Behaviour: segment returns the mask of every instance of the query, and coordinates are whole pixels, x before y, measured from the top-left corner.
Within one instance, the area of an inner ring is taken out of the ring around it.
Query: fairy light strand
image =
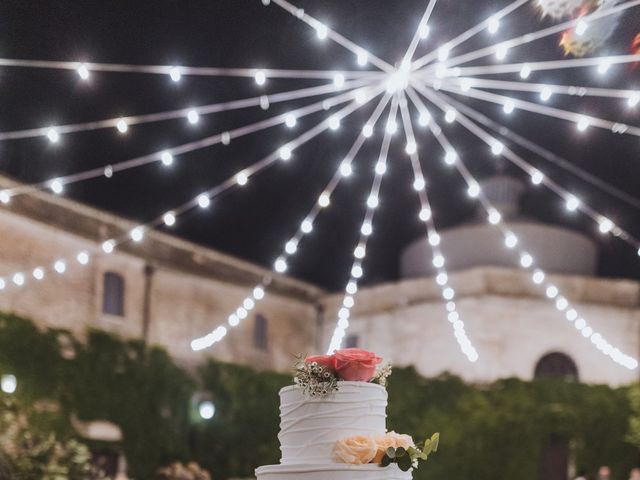
[[[146,232],[162,225],[173,226],[176,222],[178,217],[197,207],[203,208],[202,203],[205,196],[209,201],[208,206],[212,199],[224,192],[237,186],[243,186],[251,178],[276,162],[280,157],[280,148],[251,165],[239,171],[211,189],[200,193],[194,198],[160,215],[147,223],[134,226],[129,232],[124,233],[118,237],[104,240],[100,247],[105,254],[111,254],[121,245],[131,241],[142,240]],[[329,128],[329,119],[333,117],[344,118],[360,108],[363,104],[354,100],[352,102],[293,140],[287,143],[292,150],[299,147],[323,132]],[[20,282],[13,282],[14,286],[22,287],[26,280],[25,274],[21,272],[16,272],[7,276],[11,280],[17,275]],[[367,102],[382,93],[383,88],[379,87],[369,91]],[[84,259],[89,254],[84,250],[76,254]],[[6,278],[2,278],[5,287],[10,285]],[[61,259],[68,263],[70,259]]]
[[[323,95],[336,92],[336,86],[332,83],[330,84],[288,91],[219,103],[184,108],[163,112],[104,119],[90,122],[58,125],[11,131],[0,132],[0,141],[40,137],[54,133],[55,142],[60,141],[60,136],[66,134],[110,128],[116,128],[118,121],[122,120],[129,126],[141,124],[187,118],[188,113],[192,111],[201,116],[211,114],[259,106],[266,100],[270,104],[279,103],[304,98]],[[360,87],[372,81],[369,79],[359,79],[345,82],[338,90],[348,90]]]
[[[421,218],[425,225],[427,237],[432,253],[432,262],[437,270],[436,281],[440,288],[447,309],[447,318],[451,324],[455,338],[462,352],[470,362],[475,363],[479,357],[476,349],[470,340],[465,329],[465,324],[460,315],[455,300],[455,290],[450,286],[448,273],[446,267],[446,261],[441,248],[441,238],[436,228],[433,214]],[[421,207],[421,212],[432,212],[431,206],[428,195],[428,190],[420,162],[410,115],[405,97],[400,103],[400,107],[407,144],[407,152],[410,158],[414,177],[414,182],[413,186],[416,191]]]
[[[94,168],[68,175],[54,178],[32,184],[2,190],[4,194],[10,197],[39,189],[52,188],[53,182],[62,185],[66,185],[104,176],[107,167],[110,176],[123,171],[162,161],[163,155],[168,154],[174,157],[223,143],[226,139],[231,140],[282,124],[286,121],[288,115],[293,114],[298,118],[322,111],[353,99],[357,96],[358,91],[363,92],[367,91],[367,87],[361,87],[360,89],[348,91],[325,100],[321,101],[247,125],[219,133],[197,140],[131,159],[111,164],[107,166]]]
[[[563,298],[561,303],[555,302],[556,309],[562,312],[576,312],[566,316],[566,319],[571,322],[575,321],[576,329],[581,332],[584,337],[590,338],[594,346],[603,353],[607,355],[615,362],[631,370],[637,369],[638,363],[636,359],[623,353],[618,349],[609,344],[603,336],[588,325],[586,321],[579,314],[576,309],[561,293],[557,286],[548,281],[546,272],[536,265],[534,257],[521,246],[521,241],[518,237],[505,223],[499,211],[489,200],[483,192],[481,188],[477,188],[477,192],[474,196],[485,210],[487,223],[491,226],[499,229],[503,236],[505,248],[514,251],[519,261],[519,267],[532,274],[532,283],[546,287],[545,296],[551,301],[557,298]],[[480,185],[460,157],[454,164],[455,168],[466,182],[469,189],[476,187]],[[445,148],[453,148],[440,128],[433,122],[437,135],[441,139],[440,144]]]
[[[529,2],[529,0],[516,0],[499,11],[495,13],[490,17],[480,22],[463,33],[445,43],[448,51],[449,51],[473,37],[487,28],[491,18],[499,21],[520,7]],[[442,46],[440,46],[413,62],[412,70],[416,70],[428,64],[438,56],[438,49]]]
[[[191,347],[195,352],[211,347],[225,337],[230,328],[236,328],[247,315],[266,296],[268,286],[271,281],[271,277],[266,277],[263,282],[255,287],[250,295],[245,298],[232,314],[227,317],[227,325],[220,325],[206,335],[192,340]],[[341,172],[342,166],[346,164],[350,165],[362,147],[368,136],[361,132],[343,160],[339,165],[334,174],[303,221],[313,225],[320,212],[329,206],[323,199],[330,199],[333,192],[344,176]],[[273,268],[277,273],[284,273],[288,268],[287,259],[298,252],[300,241],[311,231],[306,231],[301,223],[294,236],[285,243],[283,250],[274,263]],[[382,97],[365,125],[375,125],[390,98],[388,94]],[[261,293],[258,299],[255,294],[256,290]]]
[[[386,172],[388,154],[392,136],[395,132],[394,125],[397,113],[398,102],[397,95],[394,95],[385,127],[385,131],[379,155],[374,168],[375,173],[369,195],[366,202],[366,209],[363,222],[361,226],[359,239],[354,250],[354,260],[351,267],[350,276],[345,288],[341,306],[337,313],[337,320],[329,344],[327,353],[330,354],[339,349],[348,329],[351,311],[354,306],[360,280],[364,274],[363,264],[366,257],[367,246],[369,237],[373,234],[373,222],[379,203],[379,193],[383,177]]]
[[[546,160],[576,176],[623,202],[637,209],[640,209],[640,199],[624,192],[613,185],[590,173],[566,159],[561,157],[538,144],[520,135],[476,110],[449,97],[446,100],[459,111],[463,112],[478,123],[482,124],[493,130],[496,135],[501,135],[508,140]]]
[[[635,238],[631,233],[616,224],[605,215],[593,208],[557,183],[546,175],[541,175],[541,172],[519,155],[503,145],[501,155],[529,175],[540,175],[538,181],[563,200],[569,210],[578,210],[590,217],[595,223],[601,234],[611,234],[633,247],[640,256],[640,239]],[[458,122],[490,147],[496,143],[496,139],[477,124],[462,114],[458,113]],[[440,94],[445,100],[441,100],[439,96],[416,85],[416,87],[420,91],[443,111],[447,111],[451,106],[447,101],[448,97]]]

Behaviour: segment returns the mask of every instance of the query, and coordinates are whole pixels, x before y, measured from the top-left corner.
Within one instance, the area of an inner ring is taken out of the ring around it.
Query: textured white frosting
[[[323,398],[311,398],[302,394],[302,389],[296,386],[284,387],[280,392],[281,429],[278,436],[281,447],[281,463],[285,465],[336,464],[333,455],[333,448],[336,441],[353,435],[376,435],[385,433],[387,397],[387,391],[376,383],[341,381],[338,391]]]
[[[257,480],[411,480],[412,476],[411,471],[403,472],[394,464],[387,467],[382,467],[373,464],[363,465],[329,464],[323,465],[271,465],[260,467],[255,471]]]

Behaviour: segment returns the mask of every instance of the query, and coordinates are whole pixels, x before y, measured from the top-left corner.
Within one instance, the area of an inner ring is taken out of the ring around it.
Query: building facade
[[[99,248],[105,239],[125,237],[136,224],[42,191],[16,196],[9,204],[0,206],[0,276],[6,283],[0,294],[0,310],[33,319],[40,325],[68,329],[82,337],[88,328],[98,328],[163,346],[182,364],[193,367],[208,357],[283,371],[289,370],[296,355],[323,351],[332,332],[342,295],[328,293],[317,287],[156,231],[147,231],[143,242],[125,242],[109,255]],[[626,384],[639,378],[638,370],[629,370],[612,362],[571,324],[517,266],[502,256],[500,242],[484,226],[472,224],[441,232],[447,258],[455,262],[449,279],[457,294],[457,304],[468,334],[479,354],[478,362],[470,363],[459,349],[438,288],[429,269],[430,258],[424,238],[411,243],[400,260],[404,279],[359,289],[345,345],[372,349],[397,366],[412,365],[429,377],[448,371],[472,382],[482,383],[513,376],[525,379],[557,372],[591,383]],[[553,275],[553,280],[585,318],[603,336],[622,351],[636,358],[640,355],[640,282],[592,277],[597,248],[588,238],[560,228],[542,225],[518,216],[516,185],[504,180],[494,185],[494,196],[516,231],[533,244],[529,248]],[[272,278],[267,295],[244,321],[211,349],[193,352],[189,342],[223,324],[250,291],[266,277]],[[86,266],[73,260],[81,250],[92,258]],[[58,259],[67,259],[64,275],[51,268]],[[11,277],[17,272],[24,274],[24,286],[15,285]],[[45,278],[38,280],[32,275],[36,267],[45,267]],[[8,179],[0,177],[0,189],[17,185]],[[477,255],[480,243],[488,255]]]

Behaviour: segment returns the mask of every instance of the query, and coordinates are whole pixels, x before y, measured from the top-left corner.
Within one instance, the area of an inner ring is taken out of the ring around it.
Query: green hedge
[[[278,462],[279,389],[292,381],[289,375],[253,371],[246,367],[209,361],[202,365],[193,377],[174,363],[164,350],[146,346],[138,341],[126,341],[100,331],[90,331],[83,344],[61,330],[40,331],[29,321],[10,315],[0,315],[0,373],[13,372],[18,378],[17,400],[31,403],[39,399],[51,399],[59,402],[60,410],[55,427],[60,435],[73,435],[68,420],[72,412],[83,420],[102,419],[111,421],[120,426],[125,437],[121,447],[128,458],[130,476],[139,480],[152,479],[157,468],[174,460],[194,460],[212,472],[214,479],[249,476],[258,465]],[[498,478],[538,479],[540,454],[544,444],[552,434],[568,440],[572,457],[578,468],[594,472],[603,463],[612,467],[614,480],[623,480],[638,460],[638,449],[626,442],[627,426],[632,413],[627,389],[549,381],[527,382],[510,379],[479,388],[464,384],[459,378],[445,375],[432,379],[424,379],[411,368],[397,368],[391,377],[389,387],[388,428],[420,438],[435,431],[441,432],[441,450],[414,475],[414,479],[491,480]],[[196,421],[190,400],[197,389],[211,392],[217,414],[209,421]]]

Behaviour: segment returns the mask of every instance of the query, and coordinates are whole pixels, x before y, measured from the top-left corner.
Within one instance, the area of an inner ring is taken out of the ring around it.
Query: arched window
[[[578,370],[574,361],[568,356],[559,352],[552,352],[542,357],[538,362],[535,368],[534,377],[536,379],[541,379],[554,378],[569,381],[578,381]]]
[[[260,314],[256,314],[254,322],[254,334],[253,339],[255,348],[261,350],[267,350],[268,344],[268,328],[267,319],[264,315]]]
[[[113,272],[105,272],[103,278],[103,313],[118,316],[124,316],[124,279],[120,274]]]

